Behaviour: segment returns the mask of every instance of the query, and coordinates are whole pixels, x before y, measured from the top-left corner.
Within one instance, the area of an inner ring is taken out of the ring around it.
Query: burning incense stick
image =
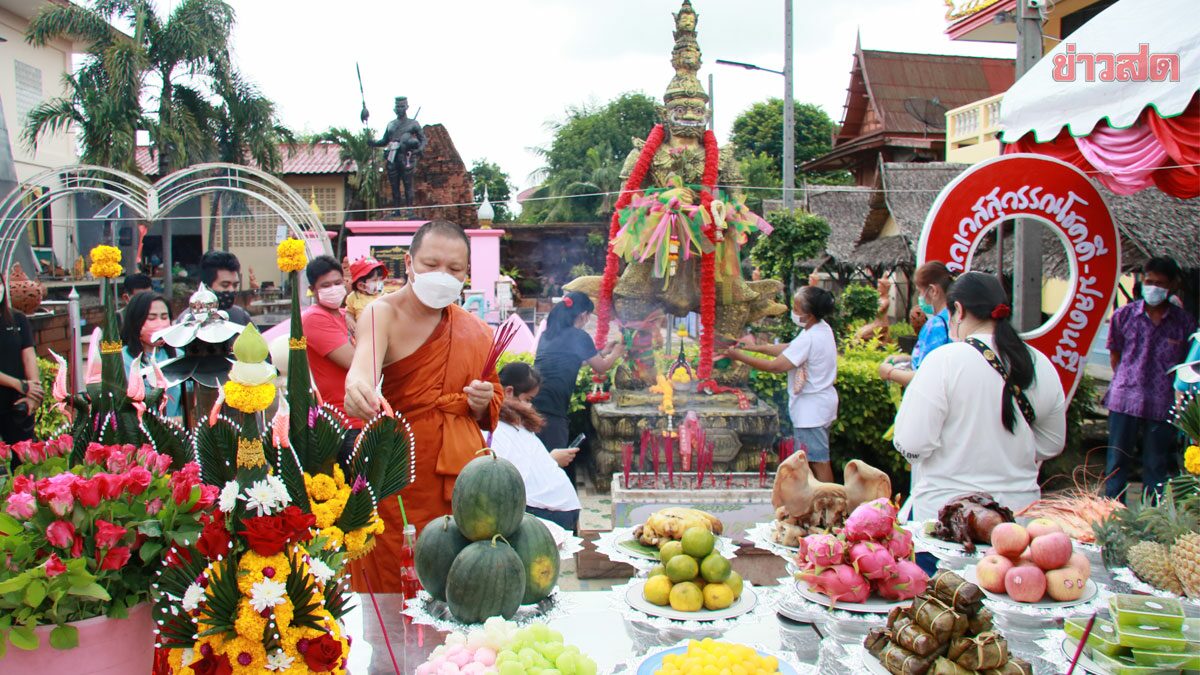
[[[496,329],[491,347],[488,354],[480,379],[485,380],[490,378],[500,357],[507,349],[517,334],[517,325],[512,322],[506,322]]]
[[[1094,612],[1086,625],[1078,644],[1066,675],[1072,675],[1073,672],[1081,656],[1088,639],[1093,629],[1096,618],[1096,613]]]

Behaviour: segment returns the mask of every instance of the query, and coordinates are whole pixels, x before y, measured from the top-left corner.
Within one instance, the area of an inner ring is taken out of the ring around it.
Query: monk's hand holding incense
[[[382,407],[380,398],[375,384],[356,376],[352,371],[346,380],[345,407],[348,414],[363,420],[369,420],[379,413]]]
[[[494,388],[491,382],[478,380],[474,380],[463,390],[467,397],[469,406],[476,419],[483,419],[489,409],[494,393]]]

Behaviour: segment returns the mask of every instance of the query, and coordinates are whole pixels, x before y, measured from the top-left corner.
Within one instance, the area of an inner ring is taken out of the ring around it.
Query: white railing
[[[1000,129],[999,124],[1000,104],[1004,94],[999,94],[947,111],[946,116],[946,140],[948,152],[960,147],[974,145],[993,140]]]

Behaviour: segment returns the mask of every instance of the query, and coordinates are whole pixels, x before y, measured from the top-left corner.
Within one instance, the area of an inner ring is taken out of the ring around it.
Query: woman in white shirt
[[[896,419],[894,446],[912,464],[911,495],[914,522],[933,519],[944,504],[958,496],[974,492],[988,493],[1004,506],[1017,510],[1040,498],[1038,475],[1040,464],[1062,452],[1066,428],[1066,401],[1058,375],[1047,357],[1023,342],[1009,321],[1010,307],[1001,283],[991,275],[971,271],[959,277],[950,288],[947,301],[952,342],[929,354],[907,389]]]
[[[832,293],[815,286],[804,286],[793,295],[792,319],[802,330],[789,344],[749,345],[745,349],[776,357],[771,360],[751,356],[731,349],[726,356],[762,371],[788,374],[789,411],[797,449],[805,450],[813,475],[820,481],[833,482],[833,474],[830,461],[829,428],[837,418],[838,396],[834,385],[837,374],[837,350],[833,331],[824,319],[832,314],[836,307]]]
[[[498,456],[515,464],[525,482],[527,513],[554,522],[571,532],[577,531],[581,504],[575,489],[562,467],[571,462],[578,448],[548,450],[536,434],[546,422],[531,403],[541,387],[541,376],[530,364],[514,361],[499,371],[499,379],[504,392],[498,423],[491,440],[491,448]]]

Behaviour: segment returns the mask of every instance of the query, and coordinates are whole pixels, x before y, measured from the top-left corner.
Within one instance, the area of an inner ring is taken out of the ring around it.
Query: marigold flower
[[[255,413],[265,410],[274,402],[276,395],[276,389],[273,383],[249,386],[241,384],[233,380],[228,380],[224,385],[226,404],[244,413]]]
[[[281,242],[277,248],[277,264],[280,270],[284,272],[302,271],[307,266],[307,257],[304,242],[294,239],[289,238]]]
[[[100,245],[93,248],[89,255],[92,262],[90,269],[92,276],[98,278],[114,278],[120,276],[123,270],[120,264],[122,256],[120,249],[112,246]]]
[[[1187,471],[1195,475],[1200,475],[1200,446],[1194,445],[1190,445],[1185,452],[1185,467]]]

